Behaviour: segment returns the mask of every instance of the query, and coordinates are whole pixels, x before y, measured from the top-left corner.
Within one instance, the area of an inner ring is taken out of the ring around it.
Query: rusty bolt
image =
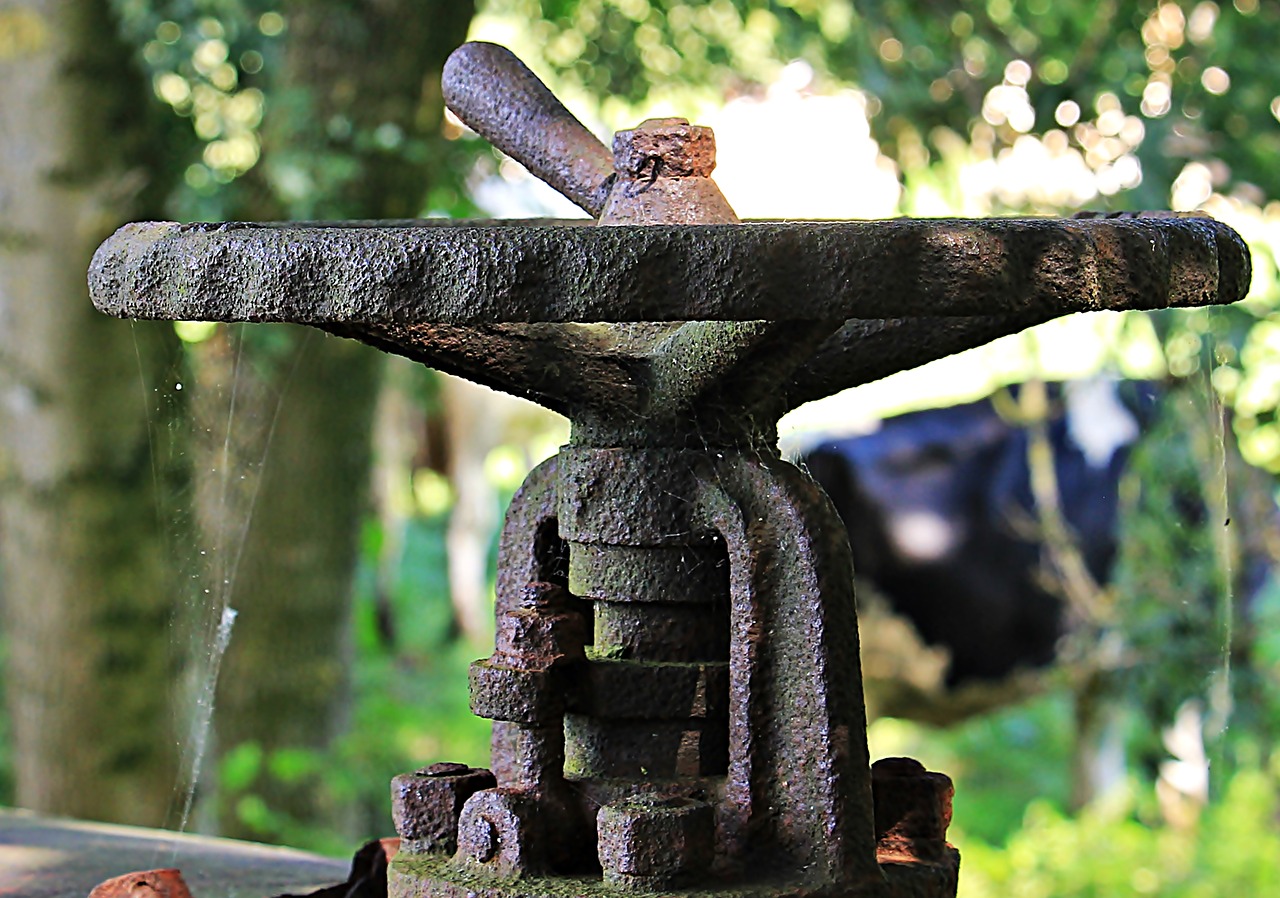
[[[415,771],[416,776],[434,778],[454,776],[470,772],[472,768],[465,764],[453,762],[438,762]]]
[[[933,861],[942,857],[946,848],[945,835],[951,820],[953,784],[945,774],[927,771],[921,763],[911,758],[885,758],[874,763],[871,768],[877,854],[881,861],[911,862],[916,861]]]
[[[687,177],[709,177],[715,166],[715,141],[712,129],[702,126],[692,125],[684,118],[647,119],[634,129],[616,132],[613,143],[614,165],[620,176],[628,178]]]
[[[638,796],[616,801],[601,808],[597,815],[598,835],[598,856],[607,882],[627,889],[640,890],[662,889],[693,880],[698,872],[709,867],[714,851],[714,820],[711,806],[699,800],[683,797]]]
[[[192,898],[179,870],[172,868],[166,868],[132,873],[106,880],[95,887],[89,894],[89,898]]]
[[[549,724],[563,715],[565,697],[561,681],[550,670],[526,667],[517,660],[518,666],[511,666],[511,659],[496,654],[493,658],[473,662],[469,670],[470,706],[473,714],[493,720],[510,721],[532,726]]]
[[[614,160],[617,176],[599,218],[599,225],[706,224],[736,223],[739,219],[709,174],[715,166],[714,138],[710,129],[691,125],[683,119],[648,120],[635,129],[619,132],[614,140]]]
[[[583,657],[585,643],[589,642],[588,623],[583,614],[568,605],[567,597],[561,587],[552,584],[535,582],[527,585],[520,596],[520,606],[498,616],[495,650],[498,655],[503,656],[523,667],[545,668],[560,660],[575,660]]]
[[[393,822],[406,854],[436,852],[451,853],[457,849],[458,819],[465,803],[475,792],[496,786],[495,776],[488,770],[455,763],[436,763],[412,773],[394,777],[391,786]]]
[[[552,834],[539,832],[545,824],[539,813],[536,794],[513,789],[493,788],[475,793],[464,805],[458,826],[458,859],[484,865],[500,876],[515,876],[548,872],[549,867],[541,850],[542,844]]]

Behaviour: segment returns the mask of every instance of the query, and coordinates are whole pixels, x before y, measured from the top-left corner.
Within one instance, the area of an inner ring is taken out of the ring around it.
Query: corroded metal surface
[[[737,216],[709,177],[716,161],[713,132],[678,118],[651,120],[615,136],[612,155],[507,48],[484,42],[471,42],[457,49],[447,61],[442,78],[443,95],[450,109],[465,123],[604,224],[692,224],[737,222]]]
[[[407,854],[392,867],[392,895],[546,895],[565,889],[583,895],[633,890],[686,894],[953,895],[957,867],[940,808],[923,814],[934,828],[919,835],[920,791],[880,777],[874,803],[866,746],[849,553],[827,499],[805,475],[776,457],[677,450],[570,447],[535,471],[513,502],[501,540],[497,650],[472,668],[472,708],[496,720],[493,750],[498,786],[469,800],[459,816],[459,851]],[[930,784],[946,779],[919,771]]]
[[[179,870],[172,868],[163,868],[122,875],[106,881],[96,886],[89,894],[88,898],[193,898]]]
[[[613,160],[608,150],[575,118],[528,68],[504,47],[484,42],[470,42],[452,53],[445,66],[442,81],[444,99],[450,108],[492,144],[525,164],[535,174],[595,217],[599,215],[607,200],[613,180]]]
[[[436,852],[453,853],[457,848],[457,820],[465,801],[479,790],[496,787],[496,780],[490,771],[456,763],[443,762],[430,765],[413,773],[397,775],[392,781],[392,818],[404,850],[411,852]]]
[[[652,224],[711,224],[737,223],[739,219],[710,176],[715,166],[715,139],[710,128],[692,125],[684,118],[649,119],[633,129],[618,132],[614,140],[614,165],[617,176],[598,221],[599,225]]]
[[[762,403],[758,419],[776,418],[798,404],[965,349],[1064,313],[1093,310],[1201,305],[1242,299],[1250,278],[1249,255],[1235,232],[1208,218],[748,223],[738,225],[569,227],[538,223],[509,224],[423,223],[391,225],[127,225],[100,249],[91,272],[92,297],[101,310],[120,316],[232,321],[288,321],[311,324],[535,401],[574,418],[590,413],[666,416],[661,428],[674,431],[691,422],[704,434],[727,428],[735,441],[742,408]],[[628,330],[602,322],[691,322]],[[736,409],[727,417],[716,412],[727,393]]]
[[[572,417],[572,442],[532,473],[512,503],[500,540],[494,653],[470,668],[471,710],[493,720],[492,771],[433,764],[392,784],[396,824],[405,845],[389,873],[394,898],[626,894],[952,898],[960,859],[947,842],[951,781],[907,758],[869,764],[849,546],[830,502],[808,477],[778,457],[775,421],[793,406],[1069,312],[1205,305],[1242,299],[1250,278],[1249,255],[1237,234],[1207,217],[1159,215],[1121,218],[739,223],[710,178],[715,147],[709,132],[678,119],[656,120],[618,135],[612,157],[516,59],[493,45],[467,45],[446,68],[445,95],[464,120],[609,226],[542,222],[127,226],[100,249],[90,274],[97,307],[121,316],[307,323],[540,402]]]
[[[97,308],[119,317],[233,321],[288,321],[325,326],[378,327],[515,322],[576,322],[822,320],[1046,314],[1201,305],[1243,299],[1251,275],[1247,249],[1232,229],[1206,217],[1071,220],[1037,219],[746,222],[740,225],[659,225],[604,228],[535,222],[487,223],[430,221],[386,224],[204,224],[145,223],[126,225],[97,252],[89,277]]]

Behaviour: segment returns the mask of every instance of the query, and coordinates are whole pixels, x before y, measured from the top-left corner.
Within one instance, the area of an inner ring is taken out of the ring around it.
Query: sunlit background
[[[680,115],[716,130],[719,185],[741,218],[796,219],[978,216],[1160,208],[1207,212],[1238,229],[1255,256],[1250,299],[1228,311],[1072,316],[802,407],[781,422],[784,446],[803,446],[818,433],[871,433],[892,414],[983,399],[1013,384],[1105,377],[1181,384],[1181,409],[1153,430],[1121,487],[1128,509],[1118,573],[1056,665],[975,701],[984,708],[945,728],[887,716],[871,724],[872,756],[910,754],[957,780],[953,841],[962,851],[961,896],[1264,895],[1280,884],[1280,752],[1280,593],[1271,584],[1239,591],[1241,544],[1275,556],[1275,541],[1184,522],[1158,533],[1160,479],[1204,492],[1213,519],[1249,521],[1244,506],[1262,497],[1261,526],[1274,526],[1274,475],[1280,472],[1280,324],[1276,259],[1280,257],[1280,8],[1261,3],[993,0],[983,4],[797,0],[684,3],[671,0],[487,0],[455,30],[510,46],[601,139],[652,116]],[[493,544],[502,506],[530,468],[567,439],[567,423],[531,405],[395,361],[363,375],[372,449],[353,469],[370,498],[350,501],[354,551],[337,592],[332,657],[304,675],[326,685],[337,706],[270,692],[273,700],[329,716],[316,731],[265,735],[226,716],[275,673],[276,657],[252,655],[256,572],[268,563],[270,476],[292,413],[323,380],[307,359],[335,341],[279,329],[178,323],[182,357],[143,381],[161,519],[180,522],[166,549],[184,578],[166,634],[179,674],[173,689],[179,757],[163,823],[347,854],[358,836],[386,834],[385,786],[390,775],[441,759],[484,763],[488,723],[467,716],[466,663],[490,651]],[[428,71],[403,107],[378,107],[359,79],[324,73],[308,88],[296,31],[330,39],[297,5],[122,0],[109,4],[126,63],[139,66],[165,119],[154,128],[172,171],[158,211],[176,219],[390,217],[582,217],[578,209],[442,111]],[[0,64],[39,42],[44,26],[0,8]],[[0,729],[0,804],[24,801],[13,723]],[[404,173],[395,202],[365,201],[378,167]],[[1085,693],[1106,711],[1094,746],[1077,739]],[[1081,765],[1104,765],[1106,788],[1080,795]],[[167,470],[176,459],[198,472],[170,486]],[[305,487],[316,506],[330,499],[329,484]],[[403,14],[428,18],[440,4],[426,3]],[[369,24],[370,42],[395,32]]]

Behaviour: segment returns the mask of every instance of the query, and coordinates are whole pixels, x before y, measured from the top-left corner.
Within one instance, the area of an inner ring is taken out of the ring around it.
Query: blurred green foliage
[[[169,201],[171,214],[179,220],[261,217],[264,212],[299,220],[343,217],[345,207],[367,206],[382,180],[391,185],[406,172],[419,172],[423,200],[407,193],[382,202],[408,202],[401,216],[430,214],[460,216],[476,213],[463,183],[477,153],[473,146],[440,139],[436,120],[416,120],[411,127],[396,122],[385,97],[358,97],[356,79],[336,78],[331,96],[316,96],[289,80],[287,42],[290,24],[287,5],[274,0],[111,0],[124,38],[136,49],[136,62],[149,77],[155,97],[173,112],[157,134],[170,145],[168,161],[183,173]],[[334,26],[351,32],[353,43],[378,39],[373,19],[353,5]],[[439,93],[426,90],[422,97],[423,109],[439,113]],[[423,16],[441,15],[446,6],[423,6]],[[465,14],[468,6],[460,3],[453,15]]]
[[[872,757],[911,756],[921,760],[929,769],[945,771],[955,782],[954,821],[949,837],[963,852],[973,839],[987,845],[1002,845],[1019,830],[1027,807],[1038,800],[1060,809],[1067,808],[1070,796],[1073,711],[1069,691],[1059,687],[1017,705],[982,714],[942,730],[891,717],[874,721],[868,730]]]
[[[1231,622],[1241,619],[1233,602],[1240,594],[1228,577],[1232,561],[1219,553],[1214,532],[1225,524],[1216,509],[1226,497],[1206,495],[1224,486],[1217,475],[1225,445],[1221,434],[1212,435],[1214,415],[1204,391],[1185,387],[1166,396],[1157,426],[1134,452],[1124,486],[1126,507],[1122,516],[1119,557],[1112,587],[1118,606],[1113,627],[1119,630],[1127,648],[1113,689],[1133,698],[1133,705],[1144,717],[1149,744],[1142,746],[1143,754],[1161,755],[1159,730],[1170,723],[1183,702],[1209,694],[1210,679],[1231,666]]]
[[[1280,877],[1280,833],[1275,820],[1280,782],[1278,756],[1267,765],[1242,771],[1233,776],[1223,798],[1210,807],[1194,828],[1181,830],[1150,824],[1134,818],[1131,805],[1098,806],[1071,818],[1046,801],[1031,804],[1019,830],[1001,847],[975,842],[965,844],[961,893],[964,898],[1110,898],[1121,895],[1157,895],[1163,898],[1224,898],[1272,894]]]
[[[1071,212],[1071,201],[1114,209],[1215,205],[1247,222],[1263,289],[1243,309],[1154,317],[1170,374],[1202,377],[1226,402],[1251,460],[1280,471],[1280,335],[1275,268],[1280,190],[1280,99],[1273,58],[1280,36],[1280,5],[1256,1],[1093,0],[1089,2],[848,0],[487,0],[479,20],[506,26],[517,51],[586,117],[623,127],[651,108],[684,104],[692,109],[761,92],[797,59],[815,72],[814,91],[853,87],[865,94],[873,132],[905,183],[903,212],[915,211],[929,192],[969,213],[961,181],[978,164],[994,166],[996,183],[978,212]],[[1135,764],[1127,795],[1069,816],[1072,702],[1066,682],[1041,699],[938,733],[889,720],[872,733],[956,776],[957,841],[964,853],[962,893],[969,896],[1263,895],[1280,883],[1280,834],[1276,822],[1280,761],[1269,756],[1280,716],[1280,593],[1264,590],[1246,610],[1235,601],[1244,595],[1223,572],[1214,518],[1170,529],[1213,478],[1181,437],[1214,409],[1170,413],[1134,462],[1144,485],[1130,496],[1114,630],[1123,633],[1129,653],[1110,681],[1113,698],[1127,703]],[[158,121],[155,140],[182,178],[169,203],[174,218],[223,218],[255,204],[296,218],[329,214],[367,164],[431,165],[433,183],[411,214],[475,215],[468,181],[493,168],[493,155],[475,140],[433,140],[338,113],[313,121],[311,98],[277,88],[288,20],[272,0],[110,0],[123,32],[170,116]],[[438,758],[484,763],[488,724],[467,714],[465,664],[488,649],[459,642],[452,633],[443,552],[443,515],[413,519],[388,603],[398,631],[393,646],[381,634],[373,568],[383,546],[377,524],[367,524],[355,626],[355,704],[349,733],[331,753],[263,749],[250,741],[227,750],[217,774],[245,824],[300,845],[347,855],[350,832],[289,820],[254,792],[266,779],[313,782],[333,808],[355,809],[360,835],[388,834],[387,783],[392,775]],[[1150,786],[1163,750],[1158,733],[1185,701],[1210,696],[1229,669],[1231,762],[1214,774],[1224,786],[1197,823],[1182,830],[1161,823]],[[1026,188],[1013,189],[1006,163],[1032,144],[1049,159],[1069,159],[1088,178],[1075,194],[1039,171]],[[306,130],[306,140],[267,159],[271,116]],[[11,791],[0,719],[0,799]],[[254,329],[269,356],[275,331]]]
[[[1280,178],[1271,162],[1280,148],[1274,87],[1266,77],[1280,20],[1280,7],[1251,0],[1228,4],[1115,0],[1057,4],[1044,0],[991,0],[987,3],[830,0],[714,0],[708,4],[674,0],[490,0],[486,13],[528,21],[527,41],[570,91],[600,98],[616,97],[635,107],[672,90],[672,85],[694,85],[721,98],[772,82],[790,60],[804,60],[831,85],[851,84],[874,97],[873,133],[909,176],[946,157],[958,138],[986,153],[1013,145],[1021,135],[1059,131],[1074,146],[1100,162],[1116,153],[1118,138],[1136,148],[1144,171],[1143,183],[1116,199],[1120,208],[1162,207],[1184,161],[1210,158],[1224,166],[1220,182],[1277,196]],[[1137,113],[1145,141],[1124,116]]]
[[[1280,877],[1280,829],[1275,818],[1280,802],[1280,756],[1268,745],[1242,759],[1233,775],[1223,778],[1223,791],[1192,826],[1179,828],[1164,824],[1148,778],[1136,769],[1122,788],[1074,815],[1066,812],[1072,711],[1069,695],[1061,688],[1018,707],[973,719],[947,731],[925,730],[900,721],[882,720],[872,726],[872,746],[919,755],[935,769],[946,769],[956,781],[955,820],[948,837],[962,851],[961,898],[1112,898],[1119,895],[1151,895],[1205,898],[1268,894]]]
[[[234,812],[250,830],[284,836],[286,843],[342,856],[350,853],[353,835],[337,821],[347,819],[363,838],[392,833],[389,811],[389,783],[393,776],[439,759],[459,760],[482,767],[488,760],[489,722],[470,715],[466,685],[468,664],[487,650],[457,639],[453,631],[444,552],[445,513],[410,521],[390,596],[386,596],[395,625],[394,644],[389,644],[380,624],[374,571],[380,552],[382,535],[376,522],[367,521],[356,605],[353,718],[345,734],[330,753],[290,748],[267,754],[254,742],[237,745],[224,755],[217,777],[220,790],[236,796]],[[326,826],[292,819],[266,804],[254,788],[268,778],[286,782],[308,779],[334,813]]]

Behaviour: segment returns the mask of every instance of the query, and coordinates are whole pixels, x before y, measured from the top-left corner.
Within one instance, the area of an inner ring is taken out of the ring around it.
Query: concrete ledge
[[[284,893],[304,893],[347,880],[350,862],[284,848],[149,829],[45,818],[22,811],[0,809],[0,895],[4,898],[85,898],[94,886],[109,878],[135,871],[167,866],[179,867],[195,898],[263,898]]]

